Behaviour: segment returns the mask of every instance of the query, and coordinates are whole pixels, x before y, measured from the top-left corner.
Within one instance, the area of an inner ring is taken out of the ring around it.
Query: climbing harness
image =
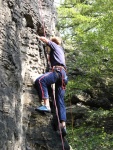
[[[67,80],[67,76],[64,76],[62,72],[62,68],[66,73],[66,68],[64,66],[60,66],[56,65],[58,66],[53,66],[52,69],[52,71],[55,71],[57,75],[58,76],[59,76],[58,72],[61,72],[61,79],[62,89],[65,89],[66,88]]]

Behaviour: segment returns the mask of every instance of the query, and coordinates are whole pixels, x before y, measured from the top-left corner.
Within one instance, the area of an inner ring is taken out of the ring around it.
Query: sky
[[[61,2],[64,0],[54,0],[55,5],[58,6],[60,3]]]

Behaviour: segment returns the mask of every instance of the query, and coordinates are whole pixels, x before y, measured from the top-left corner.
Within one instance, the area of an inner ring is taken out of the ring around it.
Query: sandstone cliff
[[[60,137],[58,133],[54,132],[51,126],[51,121],[52,115],[47,115],[39,114],[34,111],[35,107],[39,105],[37,93],[34,87],[31,79],[36,76],[45,72],[47,68],[47,60],[46,55],[44,50],[45,46],[36,38],[37,34],[40,35],[44,35],[43,25],[45,26],[46,36],[50,37],[50,36],[55,34],[56,12],[54,7],[53,0],[0,0],[0,62],[1,67],[0,72],[0,133],[0,150],[54,150],[62,150],[62,145]],[[65,150],[70,149],[65,139],[64,138]]]

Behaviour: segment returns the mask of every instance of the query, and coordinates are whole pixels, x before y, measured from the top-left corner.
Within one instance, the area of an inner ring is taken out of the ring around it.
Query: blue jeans
[[[38,91],[39,97],[42,99],[49,99],[48,88],[50,85],[55,83],[55,98],[58,110],[59,117],[60,121],[66,121],[66,111],[64,99],[65,91],[65,87],[67,83],[67,77],[66,73],[64,69],[59,69],[61,70],[54,70],[51,72],[46,73],[39,78],[38,79],[37,78],[35,82],[36,88]]]

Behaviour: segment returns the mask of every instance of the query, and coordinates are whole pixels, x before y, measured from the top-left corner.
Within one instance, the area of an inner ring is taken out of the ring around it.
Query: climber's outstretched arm
[[[39,39],[43,42],[47,44],[48,44],[49,40],[50,39],[46,39],[48,38],[42,36],[38,36]]]

